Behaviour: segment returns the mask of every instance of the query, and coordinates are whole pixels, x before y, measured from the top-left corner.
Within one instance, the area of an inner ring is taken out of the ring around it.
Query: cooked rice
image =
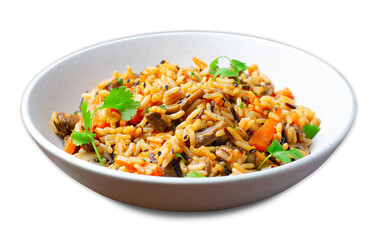
[[[96,144],[100,153],[112,156],[103,159],[108,167],[115,170],[148,175],[175,176],[171,161],[175,159],[183,177],[190,171],[195,171],[204,176],[210,177],[242,174],[254,172],[266,156],[267,150],[259,151],[249,143],[249,138],[270,118],[278,122],[272,139],[280,141],[284,149],[298,148],[308,155],[311,140],[306,138],[302,129],[306,124],[319,125],[320,121],[310,109],[296,104],[293,98],[283,95],[277,96],[268,77],[258,71],[258,67],[254,65],[249,67],[249,73],[242,73],[239,78],[242,84],[237,84],[236,79],[217,77],[215,82],[209,74],[209,66],[201,59],[193,58],[198,67],[181,67],[166,60],[154,67],[147,67],[140,75],[134,74],[130,66],[121,74],[115,71],[111,78],[104,80],[92,91],[82,94],[83,100],[88,103],[88,108],[92,112],[103,104],[103,100],[110,92],[108,85],[120,78],[124,79],[122,85],[134,93],[134,100],[139,101],[139,107],[142,116],[138,123],[134,124],[126,123],[118,112],[107,109],[98,110],[93,118],[94,131],[96,135]],[[154,129],[153,124],[146,119],[145,114],[154,112],[160,114],[161,118],[166,124],[166,131],[159,132]],[[185,108],[181,108],[174,112],[169,112],[165,108],[180,103],[200,90],[204,90],[204,94]],[[213,133],[215,141],[202,145],[201,133],[210,127],[214,127],[220,121],[224,121],[224,126]],[[84,160],[93,162],[98,161],[95,153],[82,147],[73,155]],[[74,130],[80,132],[84,131],[81,113],[77,113],[81,118],[75,125]],[[268,160],[261,169],[276,167],[274,163]],[[107,126],[101,127],[97,126],[95,122],[104,122]],[[283,109],[280,116],[275,113],[275,109]],[[52,121],[57,120],[55,112]]]

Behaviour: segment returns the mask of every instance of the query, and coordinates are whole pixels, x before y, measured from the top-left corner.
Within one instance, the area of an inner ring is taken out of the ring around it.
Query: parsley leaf
[[[85,102],[83,101],[81,105],[81,110],[84,124],[85,128],[85,132],[88,132],[88,129],[91,125],[92,121],[92,117],[91,113],[88,109],[87,110],[88,106],[87,102]]]
[[[291,149],[287,152],[291,153],[289,154],[292,155],[295,160],[297,160],[305,156],[303,153],[296,148],[292,148],[294,149]]]
[[[246,64],[242,62],[235,59],[233,59],[232,58],[231,63],[230,65],[232,69],[238,73],[238,72],[247,70],[247,68]]]
[[[268,152],[270,153],[263,161],[259,166],[257,169],[258,170],[262,167],[265,162],[272,156],[280,160],[284,163],[288,163],[291,162],[291,156],[296,160],[297,160],[305,156],[301,151],[296,148],[291,149],[287,151],[284,150],[282,146],[277,140],[273,140],[273,141],[269,147],[268,148]]]
[[[215,73],[219,67],[218,66],[218,62],[219,58],[222,58],[220,57],[216,58],[210,65],[209,74],[213,76],[215,75]]]
[[[71,138],[76,146],[81,146],[81,145],[89,143],[91,140],[91,134],[94,138],[95,137],[95,133],[91,133],[87,132],[81,133],[82,132],[73,131],[72,135],[71,133]]]
[[[108,108],[112,108],[118,110],[122,116],[122,117],[124,121],[128,121],[133,118],[136,114],[138,109],[139,104],[140,103],[134,100],[133,99],[133,93],[125,88],[126,87],[118,87],[120,88],[114,89],[104,98],[104,102],[102,106],[96,109],[95,110],[94,112],[100,109]]]
[[[187,173],[185,177],[186,178],[201,178],[206,177],[202,175],[195,171],[191,171]]]
[[[215,73],[214,78],[218,77],[216,76],[227,77],[234,77],[236,76],[236,72],[233,70],[232,70],[225,68],[219,68]]]
[[[306,138],[312,139],[320,130],[320,127],[316,125],[312,125],[308,124],[303,127],[303,131],[305,132]]]
[[[182,153],[178,153],[174,155],[178,157],[180,157],[187,165],[188,163],[186,159],[185,161],[185,158],[180,154]]]
[[[226,77],[236,77],[238,84],[240,84],[240,81],[238,75],[240,71],[243,71],[247,69],[247,68],[246,64],[240,61],[235,59],[231,59],[225,56],[223,56],[216,58],[210,65],[210,69],[209,73],[213,76],[212,81],[214,81],[215,80],[217,76]],[[223,68],[219,68],[218,65],[218,60],[221,58],[225,58],[229,60],[230,62],[231,69]]]

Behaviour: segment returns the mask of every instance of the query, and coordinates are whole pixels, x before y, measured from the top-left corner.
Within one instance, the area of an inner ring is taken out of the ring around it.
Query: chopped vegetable
[[[73,142],[73,140],[69,137],[65,145],[64,150],[66,152],[70,154],[73,154],[75,152],[76,146]]]
[[[297,160],[305,156],[303,153],[296,148],[290,149],[292,150],[285,151],[281,145],[277,140],[273,140],[272,144],[269,146],[268,151],[270,153],[263,161],[258,167],[257,170],[259,170],[268,159],[272,156],[280,160],[284,163],[288,163],[291,162],[291,158],[290,155],[296,160]]]
[[[195,171],[191,171],[187,173],[185,177],[186,178],[201,178],[206,177],[202,175]]]
[[[241,109],[248,108],[248,106],[243,102],[241,102],[240,107]]]
[[[78,146],[83,145],[81,144],[91,143],[98,157],[98,159],[102,166],[105,166],[98,151],[94,142],[95,133],[93,133],[93,117],[96,111],[100,109],[108,108],[112,108],[118,111],[122,116],[125,121],[130,120],[137,112],[139,102],[133,100],[133,94],[129,91],[125,90],[125,87],[120,87],[119,89],[114,89],[104,98],[104,102],[102,106],[95,109],[92,114],[88,109],[87,110],[88,106],[87,102],[82,102],[81,107],[82,115],[85,129],[84,133],[73,131],[71,138],[74,144]]]
[[[209,74],[213,76],[212,81],[214,81],[215,80],[217,76],[226,77],[236,77],[238,85],[240,82],[238,75],[240,71],[245,71],[247,68],[246,64],[235,59],[231,59],[225,56],[222,56],[217,58],[210,64],[210,69]],[[218,60],[221,58],[225,58],[229,60],[230,62],[231,69],[225,68],[219,68],[218,65]]]
[[[207,64],[200,59],[199,59],[195,57],[193,57],[193,62],[197,65],[200,70],[202,70],[206,68],[207,66]]]
[[[279,122],[271,118],[270,118],[265,121],[265,123],[254,133],[249,142],[250,145],[254,146],[260,151],[264,151],[264,150],[268,145],[276,131],[276,126]],[[282,109],[277,109],[276,111],[275,109],[275,114],[279,115],[280,117]]]
[[[118,85],[122,86],[123,84],[123,80],[124,79],[121,78],[117,79],[117,81]]]
[[[289,89],[289,87],[288,89],[287,87],[283,89],[277,92],[276,91],[276,96],[274,97],[279,98],[281,96],[285,96],[290,98],[293,99],[294,97],[292,93]]]
[[[174,155],[178,157],[180,157],[187,165],[188,163],[186,159],[185,161],[185,158],[180,154],[182,153],[178,153]]]
[[[308,124],[303,127],[303,131],[305,132],[306,138],[312,139],[320,130],[320,127],[316,125],[312,125]]]

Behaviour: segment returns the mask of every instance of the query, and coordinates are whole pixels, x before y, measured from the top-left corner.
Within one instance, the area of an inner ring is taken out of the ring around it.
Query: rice
[[[148,67],[139,75],[135,74],[129,65],[123,73],[115,71],[111,77],[100,82],[95,89],[82,94],[82,100],[86,102],[91,113],[103,104],[104,98],[115,88],[120,87],[118,79],[122,79],[122,86],[133,92],[134,100],[139,101],[139,117],[124,122],[120,113],[107,108],[96,111],[92,119],[96,138],[95,143],[106,167],[116,170],[139,174],[159,176],[178,176],[176,166],[184,177],[192,170],[206,177],[245,174],[285,164],[276,158],[278,164],[269,160],[263,162],[269,154],[267,148],[273,140],[279,141],[284,150],[295,148],[308,155],[311,139],[306,138],[303,128],[307,124],[319,126],[321,121],[315,116],[315,112],[301,105],[297,105],[288,88],[275,92],[269,78],[258,70],[258,65],[251,65],[246,72],[241,73],[238,80],[226,77],[217,77],[215,82],[209,73],[210,67],[201,58],[192,58],[197,67],[182,67],[165,60],[155,67]],[[268,121],[275,121],[266,149],[251,144],[255,133]],[[65,143],[70,137],[71,132],[62,131],[68,121],[59,113],[54,112],[51,120],[53,129],[59,136],[65,137]],[[73,155],[84,160],[98,163],[98,158],[91,146],[76,147]],[[82,114],[79,113],[68,119],[74,118],[76,121],[71,129],[81,133],[85,131]],[[156,120],[162,125],[162,131],[158,130]]]

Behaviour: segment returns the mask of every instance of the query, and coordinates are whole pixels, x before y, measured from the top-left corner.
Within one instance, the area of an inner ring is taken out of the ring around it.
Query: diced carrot
[[[214,99],[215,103],[217,106],[221,106],[221,105],[223,102],[221,97],[218,97]]]
[[[271,118],[268,118],[265,123],[254,133],[249,142],[250,145],[254,146],[260,151],[264,151],[264,150],[269,144],[269,143],[272,139],[276,131],[276,126],[279,122]],[[283,109],[277,109],[274,113],[278,115],[279,116],[281,116],[282,110]]]
[[[125,166],[125,167],[129,172],[133,173],[137,171],[137,169],[135,168],[133,164],[127,161],[126,161],[125,157],[119,156],[114,159],[114,160],[117,164],[121,166]]]
[[[131,173],[135,173],[135,172],[140,174],[144,174],[143,172],[141,173],[134,167],[134,164],[126,160],[126,157],[120,156],[119,156],[114,159],[114,160],[118,165],[123,166]],[[140,164],[138,164],[146,170],[148,169],[151,170],[151,174],[149,175],[157,176],[161,176],[161,169],[156,163],[152,163],[145,161]]]
[[[70,154],[73,154],[75,152],[76,146],[73,142],[73,141],[70,136],[65,144],[64,151]]]
[[[138,123],[142,118],[142,114],[141,116],[142,110],[140,109],[139,108],[136,114],[129,122],[129,123],[134,125]]]
[[[207,64],[200,59],[198,58],[193,57],[193,61],[198,67],[198,68],[202,70],[206,68],[207,66]]]
[[[97,123],[96,121],[94,128],[96,127],[100,128],[104,128],[110,126],[110,124],[105,121],[98,121]]]
[[[120,121],[120,125],[119,123],[120,127],[123,127],[127,125],[127,121],[124,121],[122,118]]]
[[[249,66],[247,70],[248,70],[250,77],[251,75],[254,71],[258,69],[257,65],[255,64],[251,64],[253,65]]]
[[[296,124],[298,127],[300,124],[300,119],[296,111],[291,111],[290,116],[292,120],[292,122]]]
[[[293,99],[294,97],[292,93],[289,88],[285,87],[287,88],[285,88],[281,90],[276,92],[275,98],[279,98],[281,96],[285,96],[290,98]]]

